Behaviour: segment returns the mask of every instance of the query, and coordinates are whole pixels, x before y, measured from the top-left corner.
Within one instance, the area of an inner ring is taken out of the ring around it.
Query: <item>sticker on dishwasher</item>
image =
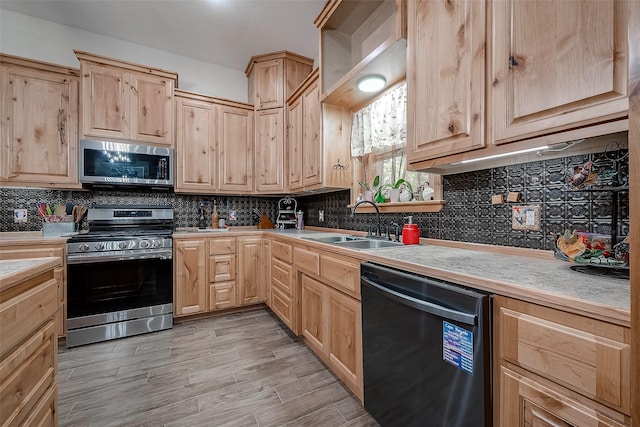
[[[472,375],[473,375],[473,333],[443,320],[443,360]]]

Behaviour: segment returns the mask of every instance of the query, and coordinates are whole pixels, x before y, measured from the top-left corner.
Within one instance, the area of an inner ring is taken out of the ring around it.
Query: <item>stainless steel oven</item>
[[[67,346],[69,347],[171,328],[173,320],[173,269],[172,250],[173,210],[169,207],[148,207],[94,206],[88,211],[89,232],[70,239],[67,244]]]

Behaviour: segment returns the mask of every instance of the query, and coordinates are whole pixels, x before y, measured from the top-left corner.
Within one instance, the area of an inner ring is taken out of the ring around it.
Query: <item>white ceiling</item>
[[[282,50],[288,50],[314,59],[318,57],[319,35],[313,22],[324,6],[326,0],[0,0],[1,8],[107,36],[244,71],[251,56]]]

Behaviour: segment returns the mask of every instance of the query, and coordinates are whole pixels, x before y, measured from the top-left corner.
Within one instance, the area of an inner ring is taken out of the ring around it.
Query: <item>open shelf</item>
[[[406,74],[406,6],[402,0],[330,0],[314,23],[320,30],[321,102],[341,106],[356,110],[364,106],[382,92],[370,93],[363,93],[357,90],[356,85],[359,79],[364,76],[375,74],[385,76],[387,88],[404,78]]]
[[[378,203],[376,205],[381,213],[393,213],[416,212],[439,212],[447,202],[443,200],[432,200],[430,201],[414,201],[408,202]],[[375,209],[369,204],[364,204],[359,206],[356,210],[359,213],[374,213]],[[354,204],[349,204],[347,208],[353,208]]]

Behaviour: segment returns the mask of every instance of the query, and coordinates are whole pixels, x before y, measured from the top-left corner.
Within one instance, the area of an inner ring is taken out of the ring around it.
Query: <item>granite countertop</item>
[[[12,260],[0,260],[0,292],[18,284],[24,280],[37,275],[53,267],[58,266],[61,260],[57,257],[45,257],[41,258],[31,258]]]

